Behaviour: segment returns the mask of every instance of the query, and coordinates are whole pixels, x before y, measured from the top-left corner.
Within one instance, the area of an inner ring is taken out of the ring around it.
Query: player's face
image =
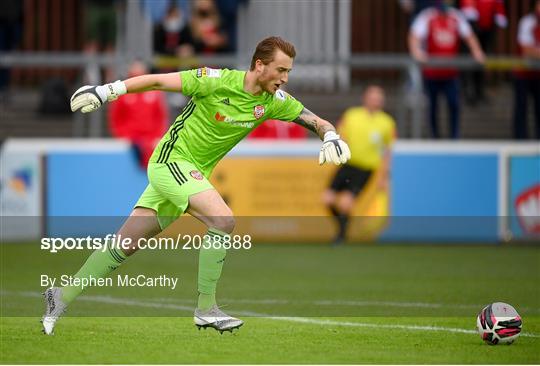
[[[372,86],[365,91],[364,98],[364,103],[365,107],[372,111],[376,111],[382,109],[384,105],[385,98],[384,93],[381,88]]]
[[[259,84],[263,90],[273,94],[283,85],[288,82],[288,74],[292,69],[293,59],[280,50],[277,49],[273,61],[266,65],[261,63],[260,68],[260,75],[258,79]]]

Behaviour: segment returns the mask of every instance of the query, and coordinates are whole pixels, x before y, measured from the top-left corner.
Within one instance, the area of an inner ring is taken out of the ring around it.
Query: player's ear
[[[258,72],[262,72],[264,68],[265,65],[264,64],[262,61],[263,60],[257,59],[255,63],[255,70]]]

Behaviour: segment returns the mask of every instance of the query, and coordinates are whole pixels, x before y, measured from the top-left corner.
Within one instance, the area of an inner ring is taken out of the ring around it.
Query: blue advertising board
[[[391,210],[390,225],[380,239],[384,241],[487,243],[499,242],[498,204],[499,156],[496,152],[490,153],[396,152],[393,159],[391,191]],[[46,200],[47,204],[47,234],[56,236],[97,235],[113,233],[118,229],[147,185],[146,173],[139,166],[130,151],[104,153],[96,152],[70,153],[66,152],[50,153],[47,158]]]
[[[498,241],[498,206],[497,202],[498,188],[498,155],[494,153],[477,154],[417,153],[402,153],[394,155],[392,166],[391,212],[390,225],[380,239],[387,241],[461,242],[465,243]]]
[[[129,151],[100,153],[96,152],[57,152],[48,154],[47,159],[46,197],[47,203],[46,209],[47,223],[46,228],[48,235],[61,236],[99,235],[116,232],[131,211],[138,198],[145,188],[148,182],[146,172],[140,168],[134,156]]]

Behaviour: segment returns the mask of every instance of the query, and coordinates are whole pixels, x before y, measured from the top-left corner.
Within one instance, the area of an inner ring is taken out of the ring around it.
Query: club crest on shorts
[[[253,114],[256,119],[258,119],[262,117],[264,115],[265,111],[264,106],[262,105],[258,105],[254,107],[254,109]]]
[[[190,173],[190,174],[193,178],[197,180],[201,180],[203,179],[203,175],[198,171],[196,170],[192,170]]]

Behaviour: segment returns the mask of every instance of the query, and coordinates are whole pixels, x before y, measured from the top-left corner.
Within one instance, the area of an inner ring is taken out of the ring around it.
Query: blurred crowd
[[[400,0],[403,9],[412,16],[408,43],[411,56],[422,64],[433,58],[441,57],[454,58],[465,52],[460,39],[466,44],[475,60],[480,64],[485,64],[485,52],[492,53],[497,28],[506,28],[508,24],[504,0],[461,0],[458,4],[451,0]],[[488,102],[485,92],[484,72],[482,68],[472,71],[467,71],[460,74],[457,69],[447,69],[423,67],[424,88],[428,101],[429,121],[433,138],[439,138],[438,107],[439,94],[443,94],[447,101],[450,126],[450,134],[452,138],[458,138],[460,125],[460,80],[465,93],[465,100],[471,105]],[[514,94],[513,109],[513,137],[517,139],[525,139],[529,137],[540,139],[540,70],[525,70],[517,68],[513,71]],[[521,56],[540,61],[540,0],[530,0],[530,13],[521,18],[518,27],[517,41]],[[534,136],[528,136],[527,130],[528,106],[529,98],[534,104]]]
[[[504,0],[397,0],[404,12],[408,15],[410,27],[408,45],[411,56],[421,64],[438,57],[453,58],[471,54],[479,66],[469,71],[459,71],[454,68],[435,68],[422,65],[422,73],[427,104],[427,119],[433,139],[441,137],[439,121],[439,96],[443,95],[447,103],[450,138],[460,138],[460,114],[462,99],[471,107],[490,103],[489,96],[486,92],[484,67],[486,56],[494,51],[496,37],[506,33],[509,23]],[[202,54],[207,55],[236,52],[237,48],[237,18],[239,7],[249,0],[140,0],[141,10],[151,22],[154,55],[185,58]],[[125,10],[126,0],[80,0],[84,19],[84,52],[89,54],[114,52],[117,42],[119,13]],[[512,72],[513,92],[513,135],[515,139],[540,138],[540,70],[516,69]],[[528,12],[519,21],[517,39],[520,55],[526,59],[540,60],[540,0],[531,0]],[[4,0],[0,12],[0,52],[16,50],[22,39],[23,2],[18,0]],[[289,124],[283,126],[275,121],[270,121],[253,133],[253,138],[306,138],[306,133]],[[0,96],[9,84],[9,69],[0,67]],[[534,130],[531,136],[527,131],[528,108],[531,104],[534,108]],[[100,80],[112,81],[115,74],[113,70],[101,70]],[[94,78],[87,76],[85,82],[92,83]],[[151,71],[166,72],[172,69],[160,69]]]
[[[242,0],[194,0],[190,2],[185,0],[156,1],[152,0],[145,0],[144,5],[145,11],[149,14],[153,24],[154,51],[159,54],[172,56],[185,57],[197,54],[212,54],[228,52],[234,52],[236,48],[236,29],[238,8]]]

